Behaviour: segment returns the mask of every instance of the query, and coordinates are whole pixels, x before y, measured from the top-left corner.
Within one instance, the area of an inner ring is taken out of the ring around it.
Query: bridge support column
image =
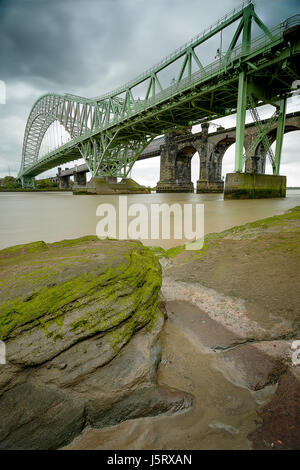
[[[222,193],[224,189],[224,183],[221,177],[221,169],[219,155],[215,155],[214,148],[211,144],[208,144],[208,135],[209,123],[203,123],[201,127],[202,127],[202,140],[200,156],[200,177],[197,183],[197,193]]]
[[[277,126],[276,139],[275,160],[275,175],[279,175],[280,170],[280,166],[282,147],[285,127],[286,115],[286,98],[285,98],[280,101],[280,103],[279,114]]]
[[[263,167],[264,158],[262,157],[258,154],[256,154],[257,150],[254,147],[251,153],[249,153],[248,157],[245,162],[245,172],[248,173],[264,173],[264,165]],[[246,135],[244,141],[244,145],[246,152],[253,147],[253,142],[254,142],[256,138],[256,134],[249,134],[251,135]]]
[[[224,189],[224,182],[223,180],[213,181],[204,181],[198,180],[197,183],[197,193],[223,193]]]
[[[236,136],[235,159],[235,172],[241,172],[243,169],[244,160],[243,159],[243,150],[244,144],[245,124],[246,110],[247,98],[247,79],[246,72],[242,71],[239,75],[238,94],[237,107],[236,130]]]
[[[74,188],[74,194],[138,194],[150,194],[150,189],[140,185],[133,180],[129,178],[124,178],[121,182],[117,182],[117,178],[113,177],[92,177],[90,181],[87,183],[85,188]]]
[[[82,187],[86,186],[86,172],[75,172],[74,175],[74,186],[80,186]]]
[[[109,184],[117,184],[117,177],[115,177],[109,176],[105,178],[106,182]]]
[[[69,189],[70,187],[70,176],[59,176],[59,184],[58,182],[59,189]]]
[[[180,192],[184,193],[189,192],[194,192],[194,187],[191,181],[191,158],[196,150],[189,147],[185,149],[180,150],[175,140],[177,134],[173,132],[165,135],[165,145],[161,147],[160,174],[160,180],[157,184],[156,188],[156,192],[161,193],[165,193]]]
[[[35,188],[35,179],[34,177],[22,176],[21,179],[22,188],[33,189]]]
[[[246,173],[230,173],[226,175],[224,199],[245,199],[268,198],[285,197],[286,193],[286,177],[284,176]]]

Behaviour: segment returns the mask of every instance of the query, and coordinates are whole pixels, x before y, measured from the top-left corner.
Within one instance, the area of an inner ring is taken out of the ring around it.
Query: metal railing
[[[159,69],[162,65],[186,50],[187,47],[193,44],[198,41],[217,27],[235,15],[239,13],[247,6],[253,2],[250,0],[245,0],[239,8],[235,8],[225,15],[214,24],[209,27],[178,48],[163,59],[136,77],[136,78],[129,81],[120,87],[110,92],[104,94],[100,96],[94,98],[90,101],[99,101],[112,96],[117,95],[125,91],[129,88],[131,88],[136,84],[141,83],[146,77]]]
[[[230,63],[238,59],[243,57],[242,46],[240,45],[231,51],[230,58],[228,62],[223,59],[219,59],[209,64],[202,70],[200,70],[191,75],[191,78],[187,77],[173,85],[158,93],[155,96],[139,102],[135,102],[135,110],[133,107],[131,116],[138,114],[141,110],[145,110],[150,107],[163,101],[172,95],[176,96],[177,93],[181,93],[191,86],[207,80],[211,78],[215,75],[225,71]],[[265,33],[259,36],[252,41],[247,55],[257,52],[261,49],[268,45],[273,45],[282,39],[283,32],[288,28],[293,26],[300,25],[300,15],[296,15],[286,20],[270,30],[273,39],[269,38]],[[124,118],[117,116],[102,129],[108,128],[111,125],[123,120]]]

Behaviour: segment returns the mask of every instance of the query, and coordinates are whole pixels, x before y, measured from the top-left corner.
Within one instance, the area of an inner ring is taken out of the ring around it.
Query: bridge
[[[194,187],[191,180],[191,159],[197,151],[200,158],[200,170],[196,188],[198,193],[224,192],[224,182],[222,178],[222,163],[225,152],[235,142],[236,128],[224,128],[219,125],[217,131],[208,133],[211,122],[203,125],[203,131],[192,134],[188,129],[184,134],[173,133],[154,139],[139,156],[138,161],[159,156],[161,157],[160,168],[160,179],[157,190],[159,192],[194,192]],[[86,174],[90,171],[86,163],[77,166],[63,170],[59,169],[56,179],[61,189],[70,187],[70,176],[74,177],[75,188],[82,189],[87,184]],[[247,159],[245,171],[249,173],[264,173],[268,154],[261,141],[252,150],[251,156]],[[284,133],[300,130],[300,111],[286,114]],[[245,124],[245,135],[244,144],[246,151],[257,137],[257,127],[256,123]],[[276,140],[277,125],[276,121],[271,123],[269,130],[266,135],[270,145]],[[271,119],[261,120],[262,125],[269,124]]]
[[[238,10],[234,10],[205,31],[153,67],[136,78],[110,93],[91,99],[69,94],[62,95],[51,93],[42,96],[32,107],[26,126],[23,144],[21,167],[18,176],[24,187],[34,187],[34,177],[43,172],[71,161],[83,158],[94,180],[106,178],[122,178],[126,180],[135,162],[142,157],[144,151],[156,137],[165,134],[165,147],[170,149],[161,155],[161,178],[157,186],[160,191],[174,190],[173,184],[164,169],[173,167],[168,158],[172,151],[173,134],[184,133],[195,124],[201,124],[205,136],[208,121],[236,113],[235,149],[235,171],[238,175],[244,169],[250,174],[260,174],[262,166],[253,164],[259,152],[267,154],[271,161],[274,175],[279,176],[283,136],[285,131],[286,101],[293,91],[292,86],[300,76],[300,15],[296,15],[269,29],[256,14],[254,6],[250,1]],[[237,25],[226,51],[219,51],[218,59],[204,67],[198,52],[200,46],[233,24]],[[257,131],[249,146],[245,139],[245,117],[248,108],[251,112]],[[270,104],[275,108],[270,120],[263,122],[259,116],[259,105]],[[198,189],[209,187],[209,165],[206,161],[199,179]],[[182,153],[176,165],[186,174],[192,150]],[[171,84],[165,83],[163,79],[176,64],[178,71]],[[64,129],[68,139],[63,142],[57,134],[58,125]],[[253,39],[251,31],[254,22],[261,33]],[[276,145],[275,155],[270,147],[275,132]],[[270,129],[274,132],[270,141]],[[183,192],[188,189],[181,184]],[[176,175],[172,174],[176,186]]]

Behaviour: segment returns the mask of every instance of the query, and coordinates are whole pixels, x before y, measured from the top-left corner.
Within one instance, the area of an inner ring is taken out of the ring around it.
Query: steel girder
[[[24,138],[21,168],[18,177],[27,176],[32,177],[48,169],[63,163],[83,157],[88,165],[93,175],[124,176],[139,156],[140,150],[154,137],[176,128],[185,127],[237,112],[237,141],[236,168],[240,170],[242,158],[244,115],[251,105],[247,92],[247,85],[250,80],[258,86],[267,86],[270,91],[270,100],[281,99],[289,95],[292,82],[299,77],[299,65],[300,43],[299,36],[290,37],[286,34],[292,26],[294,28],[300,25],[300,14],[269,30],[256,15],[253,4],[249,2],[217,22],[217,24],[197,37],[143,74],[120,88],[97,98],[89,99],[69,94],[62,95],[48,94],[41,97],[34,105],[29,115]],[[240,21],[229,46],[220,59],[204,67],[197,54],[195,48],[236,21]],[[40,145],[47,130],[54,121],[58,121],[70,134],[71,140],[62,146],[53,150],[43,157],[39,156]],[[164,88],[158,75],[178,60],[182,61],[177,77],[171,85]],[[134,99],[135,87],[145,84],[145,94],[143,99]],[[251,27],[253,20],[263,33],[255,39],[251,39]],[[236,46],[239,37],[243,38],[241,44]],[[258,104],[265,103],[262,99]]]
[[[126,178],[130,172],[134,163],[153,138],[142,135],[138,141],[137,139],[125,142],[117,139],[118,130],[114,132],[104,131],[98,136],[90,138],[78,145],[81,154],[84,158],[90,171],[93,176],[106,176]]]

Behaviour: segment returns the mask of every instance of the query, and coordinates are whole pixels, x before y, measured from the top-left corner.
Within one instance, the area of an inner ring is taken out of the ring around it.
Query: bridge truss
[[[237,112],[235,171],[242,171],[245,159],[249,157],[243,154],[244,134],[246,110],[267,103],[275,106],[275,117],[278,121],[276,149],[272,164],[274,173],[279,174],[281,148],[283,139],[286,99],[292,92],[292,83],[299,78],[300,72],[299,58],[300,50],[299,28],[300,24],[300,14],[295,16],[270,29],[259,19],[251,2],[247,2],[239,9],[228,14],[214,25],[137,78],[110,93],[91,99],[69,94],[60,95],[55,93],[43,95],[32,107],[26,126],[23,145],[21,167],[18,176],[24,186],[34,186],[34,176],[66,162],[84,158],[92,176],[114,176],[126,178],[135,162],[152,139],[156,136]],[[213,62],[204,67],[197,52],[197,47],[237,22],[237,26],[227,49]],[[43,139],[53,122],[59,122],[70,136],[69,141],[57,146],[42,156],[40,150]],[[160,76],[176,63],[180,64],[179,70],[171,85],[163,86]],[[254,110],[254,115],[259,127],[259,144],[262,140],[267,147],[266,134]],[[253,40],[251,32],[253,22],[257,25],[261,34]],[[142,85],[145,91],[141,98],[136,96]]]

